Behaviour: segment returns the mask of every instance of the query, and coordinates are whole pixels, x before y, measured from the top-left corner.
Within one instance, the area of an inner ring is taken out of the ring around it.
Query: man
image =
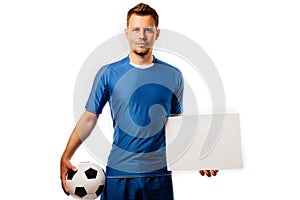
[[[66,194],[70,193],[66,185],[66,175],[68,170],[78,170],[69,162],[76,150],[89,135],[95,126],[105,104],[109,101],[114,128],[114,138],[106,169],[106,177],[105,189],[101,197],[103,199],[115,200],[120,199],[174,199],[173,192],[171,172],[167,170],[165,146],[165,125],[168,117],[182,115],[183,81],[181,72],[176,68],[155,58],[152,54],[152,48],[161,33],[158,28],[159,18],[155,10],[146,4],[140,3],[128,11],[125,33],[131,51],[127,57],[116,62],[102,67],[97,74],[84,112],[74,128],[62,157],[60,166],[62,187]],[[217,175],[218,170],[200,170],[201,175]]]

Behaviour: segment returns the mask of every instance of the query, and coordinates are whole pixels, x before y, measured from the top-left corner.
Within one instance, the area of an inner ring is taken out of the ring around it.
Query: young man
[[[158,28],[159,18],[155,10],[148,5],[141,3],[128,11],[125,33],[129,43],[131,51],[127,57],[114,63],[102,67],[97,74],[86,106],[86,110],[79,120],[71,135],[65,150],[61,158],[60,171],[63,190],[68,194],[68,189],[66,185],[66,174],[69,169],[76,171],[76,167],[72,165],[70,161],[76,150],[89,135],[96,124],[98,117],[106,103],[109,102],[114,128],[114,138],[106,169],[106,182],[105,189],[101,197],[108,200],[139,199],[173,199],[173,192],[171,172],[167,170],[165,146],[165,124],[168,117],[182,114],[183,80],[181,72],[176,68],[155,58],[152,54],[152,48],[161,33]],[[216,175],[217,170],[200,170],[202,175]]]

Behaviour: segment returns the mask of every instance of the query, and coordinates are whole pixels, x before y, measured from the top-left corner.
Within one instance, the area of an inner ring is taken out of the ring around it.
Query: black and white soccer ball
[[[103,169],[98,165],[94,163],[90,162],[81,162],[75,167],[79,170],[75,172],[71,170],[68,171],[66,183],[69,189],[70,195],[75,198],[78,199],[95,199],[100,196],[104,189],[105,181],[105,174]]]

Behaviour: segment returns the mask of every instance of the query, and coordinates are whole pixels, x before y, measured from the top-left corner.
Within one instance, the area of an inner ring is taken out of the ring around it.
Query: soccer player
[[[86,104],[86,110],[78,121],[70,137],[65,150],[61,158],[60,169],[62,187],[66,194],[69,193],[66,183],[66,174],[69,169],[76,171],[76,167],[72,165],[70,160],[77,149],[89,135],[95,126],[105,104],[109,102],[114,128],[113,142],[106,169],[106,179],[105,188],[101,198],[110,200],[137,199],[157,199],[170,200],[174,199],[173,192],[171,171],[167,169],[165,144],[165,125],[168,117],[182,115],[183,109],[182,104],[184,84],[181,72],[176,68],[154,57],[151,50],[160,33],[158,27],[159,17],[155,10],[146,4],[140,3],[128,11],[125,34],[130,46],[130,52],[128,56],[114,63],[102,67],[97,74],[89,97]],[[218,170],[199,170],[201,175],[213,176],[217,175]]]

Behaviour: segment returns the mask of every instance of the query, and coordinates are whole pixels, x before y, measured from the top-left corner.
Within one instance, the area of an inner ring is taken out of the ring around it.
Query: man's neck
[[[137,54],[136,53],[131,51],[129,55],[130,62],[135,64],[138,65],[148,65],[152,63],[153,62],[153,58],[152,51],[150,51],[145,55],[142,56]]]

